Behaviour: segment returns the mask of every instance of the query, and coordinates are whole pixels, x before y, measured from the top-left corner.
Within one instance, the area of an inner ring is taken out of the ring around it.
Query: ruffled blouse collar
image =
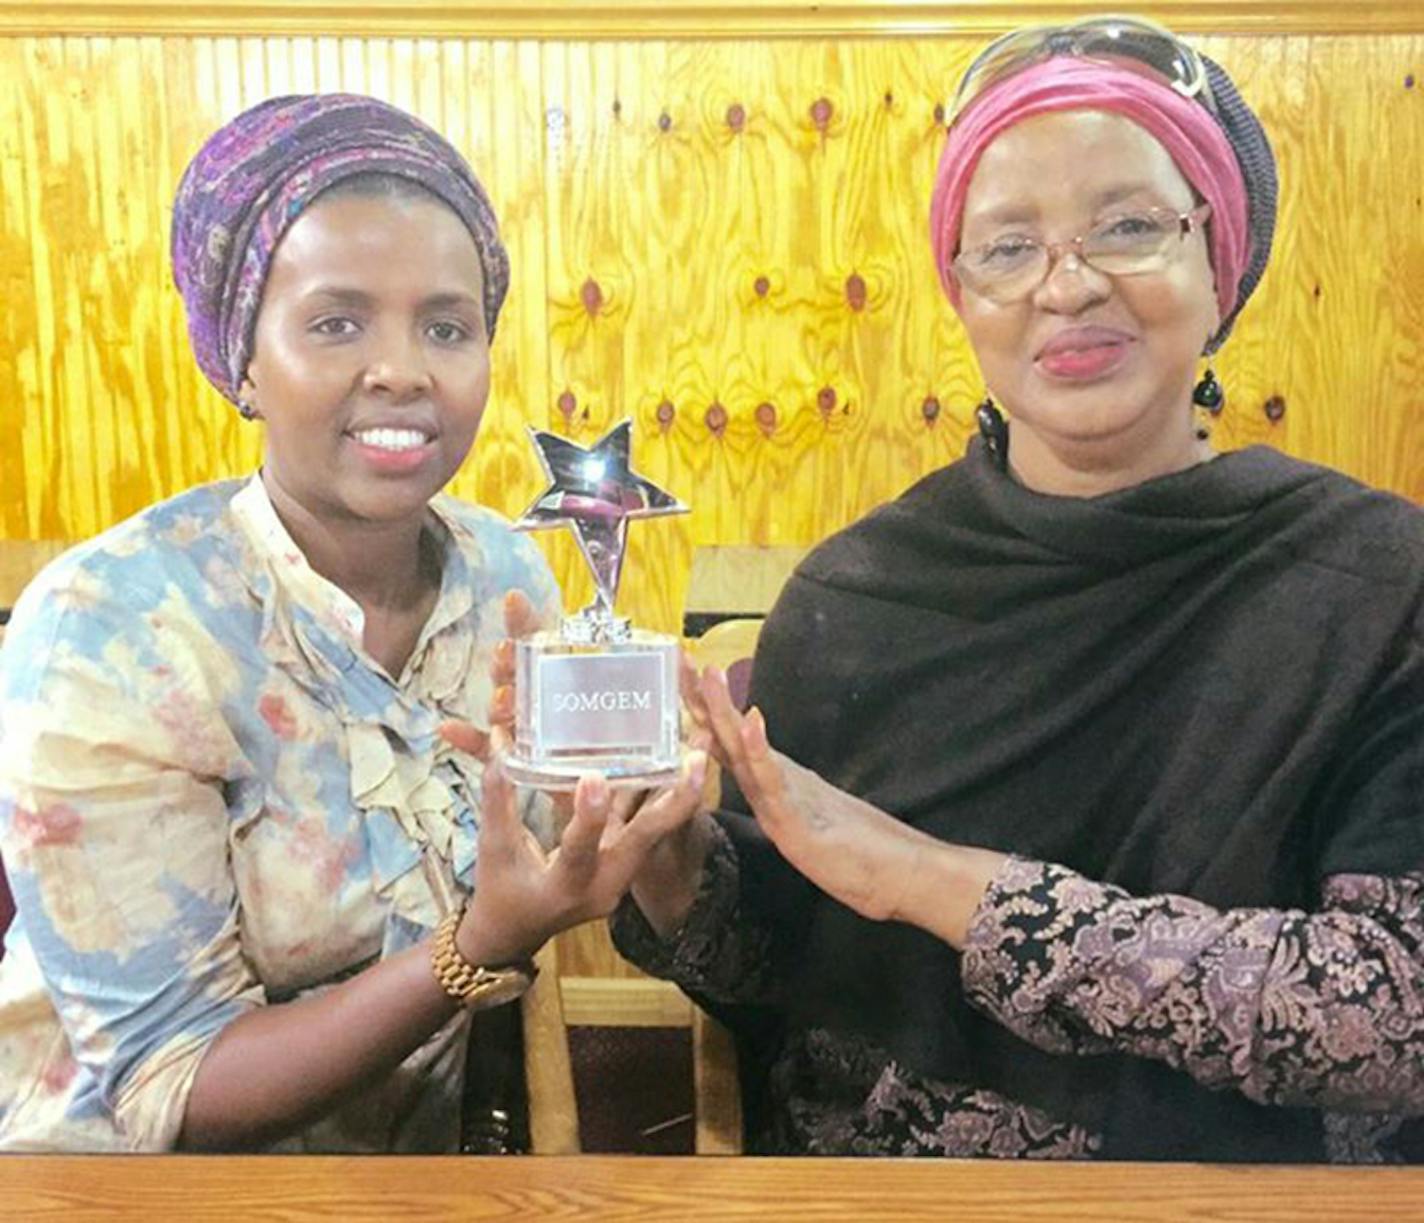
[[[340,723],[350,769],[352,801],[364,820],[377,893],[391,902],[393,912],[423,931],[433,925],[453,901],[456,885],[469,889],[476,852],[480,765],[436,734],[440,721],[455,716],[483,725],[491,687],[478,662],[479,628],[476,606],[478,542],[432,503],[442,547],[442,590],[400,678],[395,680],[363,648],[364,615],[355,600],[312,568],[278,516],[258,474],[232,499],[231,513],[252,550],[255,563],[244,567],[263,613],[260,644],[266,657],[332,713]]]

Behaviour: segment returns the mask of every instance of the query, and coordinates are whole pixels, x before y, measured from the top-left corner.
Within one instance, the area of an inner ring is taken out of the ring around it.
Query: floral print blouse
[[[0,1150],[165,1150],[176,1144],[195,1070],[213,1037],[243,1012],[321,989],[421,940],[469,888],[476,848],[481,766],[436,737],[444,716],[485,722],[491,650],[503,636],[502,597],[516,587],[552,617],[558,594],[540,552],[494,513],[441,496],[430,506],[443,542],[442,592],[402,675],[391,676],[363,650],[360,607],[306,564],[256,477],[199,487],[150,509],[60,558],[37,577],[18,603],[0,657],[0,849],[19,909],[0,967]],[[466,1018],[458,1015],[388,1077],[280,1147],[284,1150],[447,1151],[457,1147]]]
[[[972,921],[962,959],[962,984],[972,1004],[1036,1047],[1061,1054],[1126,1053],[1161,1061],[1214,1088],[1239,1091],[1258,1103],[1319,1108],[1327,1157],[1336,1162],[1394,1162],[1403,1159],[1395,1140],[1408,1119],[1424,1114],[1424,876],[1335,875],[1326,881],[1320,911],[1218,910],[1184,896],[1137,897],[1054,864],[1011,858],[993,880]],[[1101,1152],[1103,1136],[990,1090],[925,1079],[849,1033],[815,1029],[790,1035],[771,1070],[769,1132],[753,1136],[753,1146],[779,1153],[1091,1158]],[[619,950],[647,970],[720,1002],[763,1002],[776,997],[769,932],[744,919],[738,902],[739,861],[730,838],[718,829],[697,900],[680,933],[661,941],[629,898],[611,923]]]

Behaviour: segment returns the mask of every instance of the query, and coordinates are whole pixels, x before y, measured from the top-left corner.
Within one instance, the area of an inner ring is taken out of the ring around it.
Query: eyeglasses
[[[1199,54],[1162,26],[1136,17],[1109,15],[1070,25],[1042,25],[1014,31],[997,39],[975,58],[962,80],[949,114],[951,126],[974,100],[994,84],[1037,62],[1059,55],[1070,55],[1132,68],[1145,68],[1183,96],[1200,102],[1215,115],[1217,110],[1204,63]]]
[[[1132,276],[1160,271],[1178,257],[1187,236],[1202,226],[1210,215],[1210,205],[1204,204],[1182,215],[1161,207],[1117,214],[1105,218],[1086,233],[1062,243],[1045,243],[1021,233],[1009,233],[961,252],[951,264],[961,283],[977,294],[1004,306],[1029,296],[1045,281],[1055,261],[1070,249],[1082,263],[1110,276]]]

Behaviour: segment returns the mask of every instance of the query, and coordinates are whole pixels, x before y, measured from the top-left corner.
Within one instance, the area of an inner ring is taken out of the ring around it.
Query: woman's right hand
[[[678,782],[647,797],[635,810],[630,801],[619,801],[601,774],[582,777],[573,795],[572,814],[557,848],[546,855],[520,818],[514,787],[505,774],[498,754],[489,761],[484,774],[482,813],[472,898],[455,936],[462,955],[473,964],[495,966],[527,959],[549,938],[563,930],[612,912],[659,847],[700,812],[706,763],[705,752],[688,753]]]

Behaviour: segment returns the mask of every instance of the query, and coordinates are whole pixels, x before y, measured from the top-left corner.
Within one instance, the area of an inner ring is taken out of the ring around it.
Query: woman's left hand
[[[1006,856],[992,851],[949,844],[922,833],[835,786],[770,747],[761,713],[754,709],[744,716],[733,705],[722,672],[709,667],[697,682],[693,712],[715,735],[714,753],[733,774],[758,823],[786,860],[820,889],[864,917],[874,920],[900,920],[925,928],[959,948],[974,912]]]
[[[539,630],[542,624],[527,596],[515,588],[506,593],[503,602],[505,638],[498,643],[492,653],[490,668],[491,697],[487,715],[489,730],[484,730],[468,722],[452,719],[443,722],[439,728],[439,735],[460,750],[486,763],[492,752],[507,750],[512,737],[515,708],[515,650],[517,641]]]

